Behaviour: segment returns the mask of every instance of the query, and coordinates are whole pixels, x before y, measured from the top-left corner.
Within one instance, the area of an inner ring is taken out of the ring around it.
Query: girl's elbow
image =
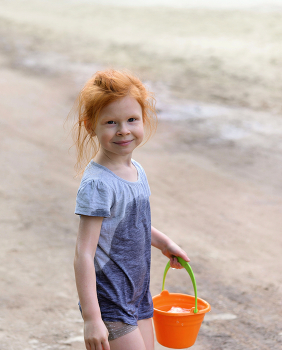
[[[90,264],[94,266],[94,256],[86,252],[80,252],[77,250],[76,250],[73,263],[74,264],[74,268],[75,270],[79,268],[81,267],[79,266],[85,266]]]

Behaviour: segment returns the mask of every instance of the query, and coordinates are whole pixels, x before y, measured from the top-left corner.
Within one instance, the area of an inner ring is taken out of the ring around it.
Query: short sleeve
[[[109,187],[104,183],[98,180],[91,180],[81,185],[77,194],[75,214],[80,215],[93,216],[106,217],[110,217],[111,213],[111,209],[113,201],[113,193]]]

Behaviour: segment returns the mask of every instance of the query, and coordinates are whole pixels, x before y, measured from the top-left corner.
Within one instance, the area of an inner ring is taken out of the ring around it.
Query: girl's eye
[[[114,121],[109,121],[106,123],[111,125],[115,123]]]
[[[132,117],[133,118],[129,118],[128,121],[131,122],[135,121],[136,119]]]

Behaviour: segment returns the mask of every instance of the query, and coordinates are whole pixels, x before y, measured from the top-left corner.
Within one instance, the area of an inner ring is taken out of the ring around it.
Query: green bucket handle
[[[197,289],[195,277],[192,269],[188,262],[187,262],[183,259],[181,257],[177,257],[178,262],[186,269],[191,279],[193,285],[195,297],[195,308],[193,312],[196,313],[198,312],[197,305]],[[170,267],[170,261],[169,261],[166,266],[164,272],[163,278],[162,291],[164,290],[165,280],[167,273]]]

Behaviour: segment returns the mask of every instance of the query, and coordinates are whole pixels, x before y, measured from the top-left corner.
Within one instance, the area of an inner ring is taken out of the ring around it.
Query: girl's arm
[[[96,277],[94,265],[94,258],[99,238],[103,218],[86,216],[81,215],[76,246],[74,264],[75,275],[77,288],[83,314],[84,324],[84,331],[85,345],[87,350],[98,348],[100,349],[102,344],[104,350],[110,350],[108,339],[108,332],[106,327],[102,320],[96,292]]]
[[[182,265],[177,261],[176,257],[180,257],[184,259],[185,261],[189,262],[190,260],[184,250],[183,250],[167,236],[152,226],[151,229],[151,245],[161,250],[162,253],[170,259],[170,263],[171,267],[176,268],[182,268]]]

